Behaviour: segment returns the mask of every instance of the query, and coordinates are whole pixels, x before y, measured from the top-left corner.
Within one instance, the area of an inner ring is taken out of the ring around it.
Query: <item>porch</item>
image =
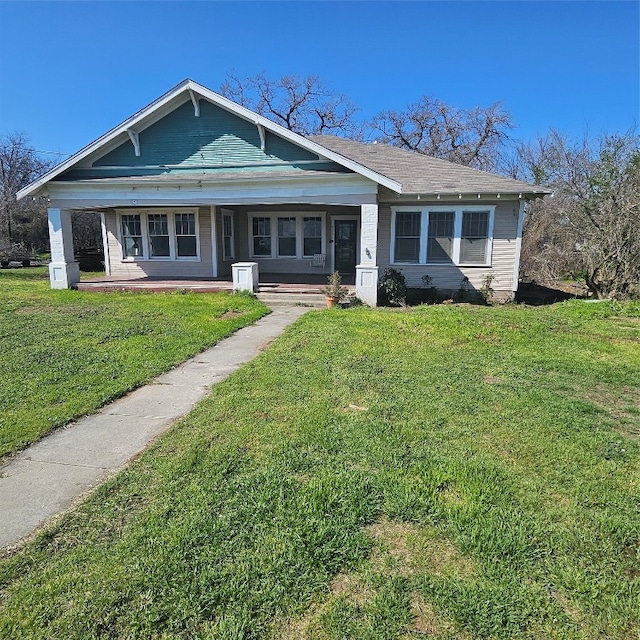
[[[132,278],[108,276],[102,276],[82,280],[75,286],[81,291],[104,292],[124,291],[137,292],[156,292],[189,291],[197,293],[212,293],[226,291],[233,291],[233,281],[223,278],[168,278],[154,277]],[[260,275],[257,297],[268,305],[301,304],[320,307],[324,306],[324,296],[321,290],[327,283],[327,276],[320,274],[283,274],[265,273]],[[348,299],[356,296],[354,275],[344,274],[343,283],[348,291]]]

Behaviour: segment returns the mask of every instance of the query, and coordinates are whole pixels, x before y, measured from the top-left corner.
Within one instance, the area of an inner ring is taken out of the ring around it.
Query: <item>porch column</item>
[[[515,254],[512,286],[512,290],[514,293],[514,298],[517,291],[519,282],[519,271],[521,252],[523,228],[527,207],[526,201],[524,199],[520,201],[517,217],[517,224]]]
[[[79,265],[74,258],[71,216],[71,211],[66,209],[48,208],[48,220],[51,254],[51,261],[49,265],[51,289],[60,289],[71,288],[80,281]]]
[[[378,273],[377,258],[378,218],[378,204],[362,204],[361,209],[361,248],[360,263],[356,267],[356,296],[371,307],[377,306]]]

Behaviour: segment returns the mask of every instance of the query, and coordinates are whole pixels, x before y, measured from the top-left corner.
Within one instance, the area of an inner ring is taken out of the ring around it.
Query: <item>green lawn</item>
[[[267,311],[262,304],[247,297],[222,294],[134,294],[120,293],[100,294],[72,291],[50,291],[47,268],[0,270],[0,458],[36,440],[44,434],[80,415],[86,414],[193,355],[244,325],[251,323]]]
[[[418,639],[638,639],[640,632],[640,304],[570,302],[547,308],[436,306],[404,311],[357,309],[308,313],[258,358],[215,388],[211,395],[137,461],[22,550],[0,562],[0,636],[10,638],[179,638],[329,640]]]

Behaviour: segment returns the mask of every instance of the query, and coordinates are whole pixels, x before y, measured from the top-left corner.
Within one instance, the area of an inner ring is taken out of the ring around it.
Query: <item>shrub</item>
[[[379,288],[383,303],[401,306],[406,306],[407,289],[406,280],[403,274],[394,268],[388,267],[383,273],[380,281]]]

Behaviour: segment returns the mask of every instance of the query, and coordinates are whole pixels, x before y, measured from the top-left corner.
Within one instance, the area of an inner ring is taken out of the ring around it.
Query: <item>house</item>
[[[548,192],[536,186],[380,144],[367,144],[330,136],[302,137],[190,80],[186,80],[19,192],[18,198],[47,196],[51,249],[50,279],[52,288],[73,287],[80,279],[73,252],[71,212],[80,210],[94,212],[101,218],[107,276],[115,278],[230,278],[233,264],[249,266],[255,279],[264,274],[296,275],[327,274],[335,270],[354,278],[358,297],[375,306],[379,272],[389,265],[402,271],[410,287],[422,287],[426,281],[440,289],[457,290],[465,277],[475,289],[490,275],[495,294],[509,300],[517,288],[522,226],[527,202]]]

